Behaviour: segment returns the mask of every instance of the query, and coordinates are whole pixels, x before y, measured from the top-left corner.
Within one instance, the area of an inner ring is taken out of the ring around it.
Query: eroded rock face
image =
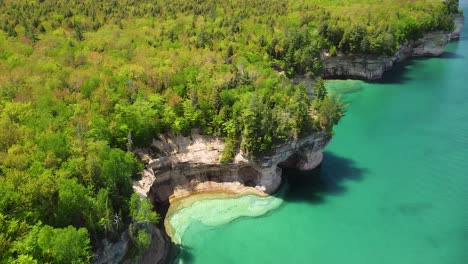
[[[128,251],[129,243],[130,239],[127,231],[124,231],[121,235],[119,240],[115,242],[111,242],[107,239],[103,239],[101,247],[96,251],[93,259],[91,263],[94,264],[118,263],[122,262],[123,258],[124,258]]]
[[[457,14],[455,17],[455,25],[456,29],[451,33],[450,32],[449,37],[450,41],[455,41],[460,39],[461,32],[463,31],[464,19],[464,15],[462,14]]]
[[[455,25],[456,29],[451,33],[443,32],[431,32],[424,35],[421,39],[403,44],[397,52],[391,56],[380,56],[360,54],[339,54],[335,56],[331,56],[324,52],[320,55],[323,63],[323,78],[352,78],[372,80],[381,78],[384,72],[392,68],[397,63],[411,57],[432,56],[439,56],[443,54],[445,45],[451,40],[455,40],[459,39],[462,30],[464,19],[463,15],[460,14],[455,17]]]
[[[343,78],[374,79],[378,79],[382,77],[384,72],[392,68],[395,64],[404,60],[410,57],[427,56],[439,56],[444,52],[444,48],[449,40],[448,34],[444,32],[435,32],[426,34],[423,38],[416,41],[404,44],[393,56],[380,56],[356,54],[350,55],[340,54],[336,56],[330,56],[323,52],[321,56],[324,68],[323,73],[324,78]]]
[[[163,228],[159,228],[155,226],[151,226],[150,231],[151,229],[151,243],[149,248],[144,253],[141,258],[136,261],[130,262],[127,264],[158,264],[167,263],[174,258],[177,253],[177,249],[168,236]]]
[[[313,134],[300,140],[286,143],[275,148],[271,155],[263,157],[260,161],[248,160],[240,151],[232,163],[223,164],[219,162],[221,153],[224,148],[224,144],[222,140],[216,137],[200,135],[195,130],[190,137],[173,136],[162,136],[152,144],[153,153],[146,150],[137,150],[136,154],[147,163],[141,180],[134,182],[133,187],[136,193],[149,197],[153,204],[168,205],[170,201],[174,201],[198,192],[231,192],[241,194],[247,194],[266,195],[275,192],[281,184],[281,167],[288,167],[306,170],[311,169],[319,165],[322,160],[322,151],[330,140],[330,136],[324,132]],[[169,225],[165,224],[165,228],[152,228],[152,246],[137,263],[164,263],[173,258],[173,254],[176,248],[167,235]]]
[[[144,177],[134,184],[135,191],[148,196],[154,203],[167,203],[170,197],[184,196],[194,192],[207,191],[217,191],[219,184],[206,184],[210,182],[217,183],[234,183],[253,188],[267,194],[275,192],[281,184],[281,167],[292,167],[304,170],[309,170],[319,165],[322,159],[322,151],[330,139],[329,135],[323,132],[314,134],[297,141],[287,143],[279,146],[271,154],[256,161],[245,158],[241,152],[237,154],[233,163],[220,163],[219,158],[224,147],[224,143],[219,138],[200,135],[194,131],[191,137],[184,138],[175,136],[162,137],[152,144],[160,151],[160,157],[151,159],[149,155],[139,152],[139,156],[148,156]]]

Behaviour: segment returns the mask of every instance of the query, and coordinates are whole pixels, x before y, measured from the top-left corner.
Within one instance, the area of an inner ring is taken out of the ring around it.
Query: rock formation
[[[230,190],[234,192],[245,187],[251,187],[262,193],[270,194],[276,191],[281,183],[281,167],[288,167],[309,170],[319,165],[322,159],[322,151],[330,139],[329,135],[324,132],[310,135],[297,141],[289,142],[276,147],[269,156],[265,156],[258,160],[250,160],[246,158],[239,152],[232,163],[219,163],[221,153],[225,146],[221,139],[211,136],[199,135],[195,130],[190,137],[174,136],[163,136],[153,142],[153,148],[159,152],[159,157],[151,159],[151,155],[141,150],[137,152],[147,163],[143,178],[134,184],[135,191],[147,196],[155,203],[165,203],[169,201],[169,197],[178,197],[188,195],[193,192],[208,191]]]
[[[454,41],[459,40],[461,33],[463,29],[464,22],[464,18],[463,14],[457,14],[454,21],[456,29],[451,33],[450,32],[449,37],[450,41]]]
[[[150,264],[159,263],[166,263],[175,257],[177,249],[173,244],[163,228],[160,228],[154,225],[150,225],[149,228],[151,235],[151,243],[149,247],[140,258],[129,259],[125,259],[126,255],[128,254],[130,242],[130,238],[127,230],[123,232],[119,240],[115,242],[110,242],[107,240],[103,240],[103,245],[96,253],[92,262],[94,264],[120,263],[127,264],[141,264],[146,263]]]
[[[131,261],[127,264],[135,263],[142,264],[149,263],[147,264],[163,263],[167,263],[171,260],[174,259],[177,253],[177,247],[173,244],[163,228],[160,228],[155,226],[151,226],[151,242],[150,247],[146,250],[141,258],[137,261]]]
[[[330,56],[327,52],[322,52],[321,57],[323,64],[323,78],[352,78],[372,80],[381,78],[384,72],[392,68],[396,63],[401,62],[411,57],[434,56],[439,56],[443,54],[445,45],[451,40],[455,40],[459,38],[463,26],[464,18],[461,13],[455,17],[455,25],[456,29],[450,33],[440,31],[427,33],[421,38],[415,41],[411,41],[404,44],[391,56],[383,55],[378,56],[374,55],[358,54],[339,54],[335,56]]]
[[[330,136],[324,132],[312,134],[302,139],[277,146],[268,156],[264,156],[261,160],[250,160],[246,158],[239,152],[232,163],[219,163],[221,153],[224,148],[224,142],[219,138],[211,136],[200,135],[197,131],[193,131],[191,137],[185,137],[173,135],[160,136],[159,140],[154,140],[151,147],[153,151],[145,150],[137,150],[136,154],[147,164],[141,180],[134,182],[133,189],[138,193],[149,198],[155,205],[164,207],[162,211],[164,215],[170,200],[182,198],[197,192],[228,192],[240,194],[247,194],[266,195],[275,192],[281,184],[281,168],[285,167],[309,170],[319,165],[322,160],[322,151],[330,140]],[[164,229],[153,228],[152,233],[152,243],[150,249],[145,252],[142,259],[137,263],[165,263],[172,258],[176,249]]]

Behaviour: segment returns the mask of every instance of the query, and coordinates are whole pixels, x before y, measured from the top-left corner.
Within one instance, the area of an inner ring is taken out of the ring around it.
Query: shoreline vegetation
[[[232,161],[234,150],[240,149],[249,158],[256,159],[269,152],[277,144],[298,139],[313,132],[325,130],[330,133],[344,112],[343,105],[333,97],[323,93],[320,80],[315,87],[315,99],[311,100],[306,86],[293,84],[289,78],[298,75],[314,78],[320,78],[322,67],[319,53],[362,53],[379,55],[392,54],[404,42],[417,39],[428,31],[453,31],[453,18],[458,9],[458,1],[386,0],[377,2],[350,0],[343,4],[339,0],[265,1],[208,1],[164,0],[157,3],[147,0],[99,1],[26,1],[0,0],[0,263],[89,263],[92,259],[94,250],[102,246],[102,240],[117,241],[124,230],[129,230],[131,249],[126,258],[137,258],[151,243],[149,224],[161,221],[147,200],[139,198],[132,190],[132,180],[137,178],[144,167],[131,150],[149,145],[156,134],[172,132],[188,136],[192,128],[198,128],[202,133],[224,138],[227,146],[221,157],[222,162]]]

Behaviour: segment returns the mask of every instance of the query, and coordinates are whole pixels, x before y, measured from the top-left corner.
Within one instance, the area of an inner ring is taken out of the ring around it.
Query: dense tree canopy
[[[158,133],[174,132],[187,135],[194,126],[206,134],[223,137],[228,143],[220,161],[229,162],[238,148],[252,159],[269,152],[274,144],[286,142],[318,130],[330,131],[344,112],[343,106],[332,96],[328,96],[320,80],[316,86],[316,101],[312,102],[304,85],[294,85],[288,78],[300,73],[312,79],[321,75],[320,51],[383,54],[394,52],[403,42],[417,38],[426,31],[451,29],[458,1],[417,0],[347,1],[332,0],[241,0],[237,1],[217,0],[196,1],[178,0],[79,0],[0,0],[0,263],[65,263],[89,261],[92,247],[97,245],[102,238],[116,239],[119,233],[131,224],[134,243],[141,249],[148,245],[147,226],[141,223],[158,221],[158,217],[150,212],[148,202],[130,199],[132,194],[131,181],[142,168],[131,151],[136,147],[146,146]]]

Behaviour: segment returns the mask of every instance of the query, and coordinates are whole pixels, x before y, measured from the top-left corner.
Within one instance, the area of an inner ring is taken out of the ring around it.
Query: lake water
[[[416,59],[388,73],[381,82],[335,81],[327,83],[329,89],[341,94],[349,104],[347,115],[335,129],[336,135],[326,149],[321,169],[309,173],[287,172],[288,182],[277,197],[265,198],[250,197],[226,199],[209,199],[197,203],[195,207],[180,211],[180,219],[190,215],[182,240],[184,248],[179,262],[208,264],[307,263],[332,264],[354,263],[365,264],[468,264],[468,24],[461,41],[449,44],[442,58]],[[257,217],[245,217],[227,221],[215,221],[220,214],[258,215],[254,211],[269,212]],[[213,219],[201,223],[200,218]],[[239,204],[246,204],[240,209]]]

